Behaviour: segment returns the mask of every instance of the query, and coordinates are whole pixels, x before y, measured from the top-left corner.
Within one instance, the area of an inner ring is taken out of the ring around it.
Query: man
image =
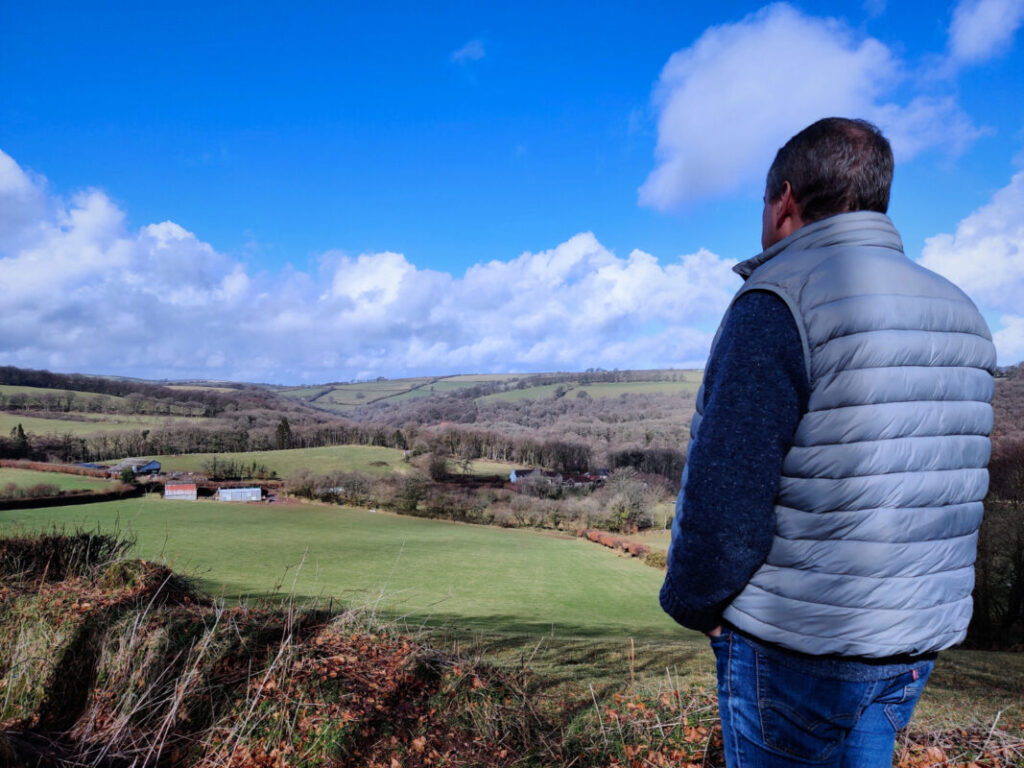
[[[746,280],[722,320],[699,392],[660,604],[677,622],[710,635],[717,662],[719,700],[727,762],[731,766],[890,766],[896,731],[907,724],[938,652],[963,640],[970,616],[976,540],[987,482],[994,349],[988,327],[969,298],[952,284],[907,258],[887,212],[894,160],[888,142],[874,126],[863,121],[828,117],[804,129],[779,150],[767,177],[762,227],[762,253],[734,268]]]

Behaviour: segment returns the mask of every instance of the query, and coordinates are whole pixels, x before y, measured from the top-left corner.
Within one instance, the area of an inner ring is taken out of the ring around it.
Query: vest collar
[[[902,253],[903,247],[899,234],[887,215],[871,211],[857,211],[839,214],[819,220],[805,226],[757,255],[734,266],[733,271],[747,279],[755,269],[784,251],[791,252],[841,245],[873,246],[893,249]]]

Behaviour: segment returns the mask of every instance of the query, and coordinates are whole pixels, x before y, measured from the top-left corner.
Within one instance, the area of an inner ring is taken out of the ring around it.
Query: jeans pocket
[[[909,723],[918,700],[925,686],[933,664],[929,662],[898,678],[894,683],[877,701],[883,705],[884,713],[895,731],[899,731],[906,727]]]
[[[709,637],[710,644],[713,650],[717,650],[728,646],[729,642],[729,631],[724,627],[722,627],[719,634],[716,636]]]
[[[842,745],[848,733],[856,724],[872,692],[873,684],[822,678],[789,668],[757,653],[757,703],[763,741],[766,746],[779,753],[810,762],[824,762]]]

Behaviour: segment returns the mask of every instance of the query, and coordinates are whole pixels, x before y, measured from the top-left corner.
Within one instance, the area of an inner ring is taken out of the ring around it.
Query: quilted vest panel
[[[725,620],[763,640],[804,653],[870,657],[923,653],[943,649],[963,640],[971,613],[977,534],[986,490],[995,352],[988,327],[970,299],[958,287],[907,258],[889,218],[881,214],[855,211],[810,224],[735,270],[747,279],[737,296],[751,290],[771,290],[791,308],[800,333],[811,387],[808,411],[799,422],[793,447],[785,457],[776,505],[776,530],[768,559],[725,611]],[[691,440],[699,439],[703,392],[691,428]]]

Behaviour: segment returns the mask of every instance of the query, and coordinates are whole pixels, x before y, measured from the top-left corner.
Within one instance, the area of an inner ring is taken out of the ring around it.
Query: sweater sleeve
[[[775,530],[774,502],[778,491],[783,460],[792,445],[799,420],[806,411],[810,390],[799,333],[790,309],[777,295],[762,291],[751,291],[738,298],[729,312],[705,372],[703,417],[697,437],[688,454],[685,486],[681,490],[668,558],[668,569],[660,595],[661,607],[680,624],[702,632],[720,625],[722,612],[767,558]]]

